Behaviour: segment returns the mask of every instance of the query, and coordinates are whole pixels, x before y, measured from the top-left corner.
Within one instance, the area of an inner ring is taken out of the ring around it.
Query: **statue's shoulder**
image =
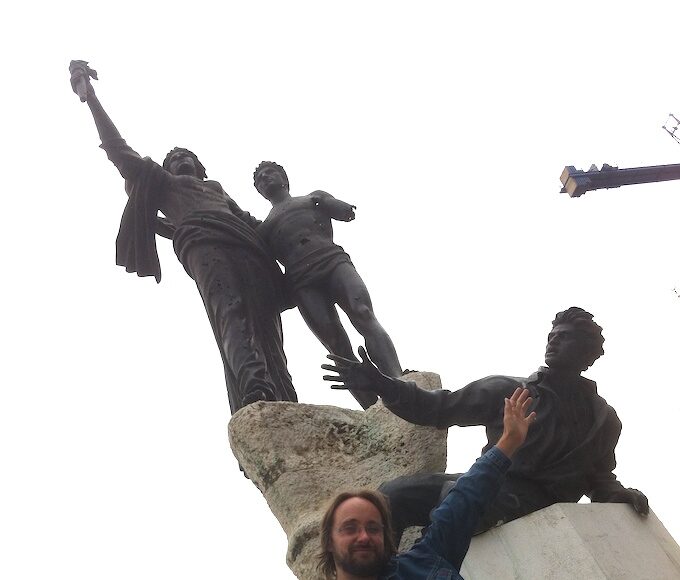
[[[324,199],[329,199],[334,197],[330,194],[322,190],[316,190],[303,197],[312,200],[316,203]]]
[[[527,380],[525,377],[519,377],[504,375],[490,375],[475,382],[490,386],[504,386],[521,384]]]
[[[601,413],[606,413],[609,421],[616,423],[620,423],[620,420],[613,406],[609,404],[605,398],[597,392],[594,387],[592,391],[593,396],[594,404],[596,410]],[[589,381],[591,384],[595,387],[594,381]]]
[[[494,394],[505,397],[508,392],[512,392],[518,386],[525,382],[527,378],[502,375],[491,375],[477,380],[469,384],[464,388],[472,390],[484,391],[489,394]]]

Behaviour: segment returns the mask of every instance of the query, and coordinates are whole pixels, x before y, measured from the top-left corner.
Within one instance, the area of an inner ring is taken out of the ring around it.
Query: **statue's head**
[[[337,568],[359,577],[376,577],[383,572],[389,559],[397,552],[393,537],[392,519],[387,501],[381,493],[373,490],[360,490],[355,492],[344,492],[337,495],[330,503],[321,521],[320,546],[318,557],[318,570],[325,579],[335,578]]]
[[[564,311],[557,313],[547,343],[545,359],[547,366],[553,369],[579,371],[584,371],[594,363],[600,356],[604,354],[602,328],[594,322],[592,314],[579,307],[571,307]]]
[[[274,162],[268,161],[262,161],[257,167],[253,175],[254,184],[258,192],[267,199],[270,200],[282,191],[289,192],[289,183],[287,175],[283,167]]]
[[[168,153],[163,163],[163,168],[175,175],[190,175],[202,179],[207,179],[206,170],[197,157],[193,152],[184,148],[176,147]]]

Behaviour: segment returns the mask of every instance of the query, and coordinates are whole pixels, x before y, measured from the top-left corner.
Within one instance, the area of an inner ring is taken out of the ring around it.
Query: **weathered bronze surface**
[[[155,233],[172,238],[175,253],[187,272],[195,281],[204,304],[222,357],[232,413],[245,405],[258,400],[297,401],[283,350],[280,312],[285,306],[282,272],[255,230],[260,222],[242,210],[226,193],[218,181],[208,180],[205,169],[196,156],[187,149],[175,148],[167,156],[162,166],[147,157],[143,158],[128,146],[99,102],[89,80],[98,77],[85,61],[72,61],[70,68],[72,87],[81,100],[89,105],[104,149],[125,180],[125,189],[129,198],[124,211],[116,244],[117,263],[140,276],[154,276],[160,283],[161,271],[156,248]]]
[[[254,175],[255,188],[274,206],[258,230],[279,262],[284,264],[286,280],[294,301],[308,326],[329,352],[350,359],[354,359],[353,348],[338,316],[336,304],[346,313],[352,324],[365,340],[367,350],[381,371],[389,376],[398,377],[402,371],[393,342],[376,318],[368,290],[344,249],[333,242],[332,220],[351,221],[355,218],[355,207],[323,191],[315,191],[307,195],[294,197],[290,195],[288,176],[279,164],[264,161],[256,169]],[[377,400],[376,394],[365,391],[351,391],[365,409]]]

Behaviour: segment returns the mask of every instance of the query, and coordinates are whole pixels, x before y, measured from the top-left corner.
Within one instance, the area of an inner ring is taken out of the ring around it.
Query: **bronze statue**
[[[329,355],[336,365],[321,365],[328,370],[335,371],[337,375],[326,375],[324,379],[341,383],[332,387],[377,392],[391,411],[412,423],[438,427],[484,425],[488,441],[482,452],[489,450],[502,434],[504,401],[519,386],[527,386],[534,402],[529,410],[536,412],[536,420],[523,447],[518,451],[497,499],[490,506],[477,529],[477,533],[558,502],[578,502],[585,494],[594,502],[630,503],[638,513],[645,515],[649,510],[647,498],[638,490],[624,488],[613,473],[616,463],[614,451],[621,431],[621,424],[614,410],[597,392],[596,384],[580,375],[603,354],[601,327],[594,322],[593,315],[578,307],[572,307],[557,314],[548,338],[545,360],[547,366],[527,378],[496,375],[478,380],[457,391],[424,391],[412,383],[384,376],[360,350],[361,363]],[[381,486],[381,491],[389,496],[399,533],[410,525],[427,525],[429,513],[452,487],[459,475],[439,473],[398,478]]]
[[[285,278],[294,301],[307,325],[330,353],[349,359],[355,359],[351,343],[340,321],[335,305],[339,305],[366,342],[366,348],[380,370],[388,376],[401,376],[402,371],[393,342],[375,317],[367,288],[344,249],[333,242],[332,220],[350,221],[354,219],[354,206],[342,201],[323,191],[315,191],[305,196],[291,197],[287,174],[281,166],[264,160],[254,171],[254,184],[259,193],[272,203],[273,208],[258,230],[277,259],[285,268]],[[378,400],[374,393],[349,389],[365,409]]]
[[[284,306],[282,273],[255,229],[260,222],[241,209],[216,181],[208,180],[204,167],[191,151],[181,148],[172,149],[161,166],[147,157],[143,158],[128,146],[102,107],[88,79],[97,77],[84,61],[71,61],[71,87],[90,108],[104,149],[125,180],[125,188],[129,198],[124,211],[116,244],[116,262],[141,276],[154,276],[160,283],[161,273],[156,247],[155,233],[172,238],[175,253],[187,272],[195,281],[202,298],[222,357],[232,413],[255,400],[297,401],[283,350],[280,311]],[[157,216],[160,210],[166,219]]]

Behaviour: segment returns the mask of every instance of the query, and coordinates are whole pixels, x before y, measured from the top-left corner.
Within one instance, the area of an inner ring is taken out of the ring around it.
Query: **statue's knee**
[[[399,477],[384,483],[379,486],[378,490],[387,497],[391,504],[398,503],[404,497],[409,486],[409,476],[401,476]]]
[[[369,332],[379,329],[379,324],[371,308],[368,305],[362,304],[354,307],[348,315],[354,325],[360,333]]]

